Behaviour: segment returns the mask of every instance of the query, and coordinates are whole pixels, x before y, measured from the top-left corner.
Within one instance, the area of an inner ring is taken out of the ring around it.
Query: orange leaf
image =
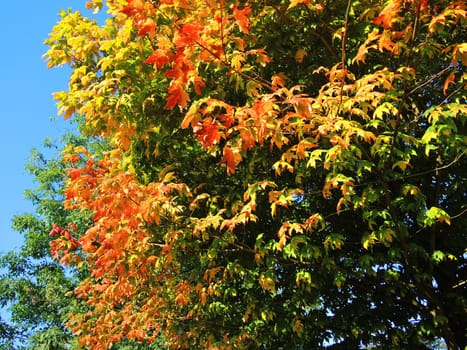
[[[128,16],[133,16],[138,13],[142,11],[144,7],[144,2],[141,0],[129,0],[127,1],[128,5],[124,7],[121,11],[123,13],[127,15]]]
[[[285,84],[281,76],[279,75],[274,75],[271,80],[272,84],[272,88],[274,91],[278,89],[280,86],[280,88],[285,86]]]
[[[178,36],[176,40],[176,44],[177,46],[181,46],[183,47],[191,45],[195,43],[199,40],[199,33],[202,29],[201,25],[187,23],[182,26],[178,32]]]
[[[197,75],[192,78],[192,80],[195,91],[198,95],[202,95],[202,90],[200,90],[206,86],[206,85],[202,77],[201,77]]]
[[[138,35],[141,36],[147,35],[148,33],[151,38],[155,36],[156,28],[156,24],[153,19],[149,18],[146,18],[145,20],[137,24],[139,25],[137,26],[139,30]]]
[[[219,127],[216,121],[209,118],[204,119],[202,124],[200,123],[193,128],[193,130],[198,140],[202,143],[204,147],[209,147],[215,144],[218,144],[220,140],[220,134],[218,129]]]
[[[455,74],[453,71],[446,79],[443,86],[443,94],[446,95],[446,92],[449,87],[449,86],[452,82],[453,84],[455,79]]]
[[[161,49],[157,49],[146,59],[146,63],[149,64],[154,64],[158,70],[159,70],[169,63],[170,63],[169,57],[167,57],[166,53],[162,50]]]
[[[251,8],[249,7],[248,6],[241,10],[240,11],[236,5],[233,8],[233,16],[235,19],[237,24],[240,28],[243,33],[248,33],[249,31],[250,21],[247,15],[251,12]]]
[[[165,109],[171,109],[175,107],[177,105],[183,108],[187,106],[187,102],[190,100],[189,95],[188,95],[180,84],[175,81],[172,81],[170,86],[168,90],[169,96],[166,101]]]
[[[391,0],[391,2],[390,0],[384,9],[383,9],[378,17],[374,18],[373,23],[377,25],[383,25],[384,30],[385,29],[392,28],[393,22],[399,11],[401,6],[401,1],[399,0]]]
[[[231,149],[233,148],[226,146],[223,151],[223,156],[221,160],[221,163],[226,163],[227,165],[227,170],[228,174],[234,174],[236,165],[242,160],[242,157],[239,150],[237,149]]]

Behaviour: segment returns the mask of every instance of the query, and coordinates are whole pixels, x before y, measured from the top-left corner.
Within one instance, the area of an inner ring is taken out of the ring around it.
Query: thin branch
[[[463,151],[462,153],[457,156],[449,163],[445,165],[431,169],[412,174],[411,175],[403,176],[385,181],[389,183],[401,181],[411,178],[438,172],[446,169],[458,163],[467,151]],[[374,181],[372,182],[367,182],[360,184],[355,184],[351,187],[358,188],[366,186],[373,184],[378,183],[378,181]],[[303,194],[309,196],[313,195],[317,195],[322,194],[322,190],[317,190],[315,191],[308,191]],[[466,208],[463,212],[451,218],[455,218],[463,214],[467,210]]]
[[[460,217],[466,213],[467,212],[467,208],[464,209],[464,210],[457,214],[453,216],[450,216],[450,218],[451,220],[456,219]]]
[[[456,288],[460,287],[466,284],[467,284],[467,280],[462,280],[464,281],[461,281],[453,286],[452,287],[453,289]]]
[[[234,241],[230,241],[220,236],[216,235],[212,235],[211,237],[216,238],[229,245],[233,246],[242,251],[247,252],[254,254],[255,254],[258,252],[254,249],[253,249],[246,245]]]
[[[452,96],[453,96],[461,90],[465,88],[467,86],[465,85],[461,85],[460,87],[455,90],[443,99],[438,105],[439,106],[443,105],[445,103],[450,100]]]
[[[464,155],[467,151],[465,149],[462,153],[457,156],[449,163],[445,165],[421,172],[413,174],[406,176],[402,176],[401,178],[397,179],[397,181],[406,179],[408,178],[417,177],[439,171],[444,170],[452,166],[458,162]]]
[[[418,90],[429,84],[434,80],[438,78],[451,69],[453,68],[449,65],[448,66],[437,73],[436,73],[432,75],[427,79],[423,82],[415,87],[407,93],[408,96],[414,93]]]
[[[346,43],[347,39],[348,23],[350,10],[352,2],[352,0],[348,0],[345,16],[344,25],[344,29],[342,41],[341,53],[342,65],[342,69],[346,70],[346,62],[345,64],[346,58]]]
[[[224,60],[227,61],[226,50],[224,36],[224,29],[223,31],[224,26],[224,22],[223,13],[225,5],[224,0],[222,0],[219,2],[220,10],[220,28],[221,42],[222,48],[224,55]]]
[[[344,23],[344,27],[342,39],[341,54],[341,63],[342,69],[344,73],[341,84],[339,95],[339,103],[338,107],[336,111],[336,117],[339,113],[343,102],[343,96],[346,77],[347,73],[346,58],[346,45],[347,39],[348,25],[350,10],[352,2],[352,0],[348,0],[345,16]]]

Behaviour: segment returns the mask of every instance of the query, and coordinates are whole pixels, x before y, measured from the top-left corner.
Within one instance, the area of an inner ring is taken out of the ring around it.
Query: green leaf
[[[435,263],[439,263],[445,260],[446,259],[446,255],[441,251],[439,250],[435,250],[432,255],[432,258]]]
[[[422,212],[419,219],[424,226],[429,227],[433,226],[437,222],[441,223],[445,223],[449,225],[451,224],[450,216],[443,210],[437,207],[431,207],[431,208]]]

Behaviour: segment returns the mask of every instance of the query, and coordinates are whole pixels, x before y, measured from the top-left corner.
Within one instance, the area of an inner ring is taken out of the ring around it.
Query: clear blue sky
[[[90,12],[84,9],[85,0],[54,0],[52,1],[4,2],[0,16],[1,53],[0,58],[0,96],[2,103],[0,111],[0,194],[0,252],[5,252],[21,246],[21,237],[10,229],[13,215],[33,211],[31,204],[24,199],[23,193],[25,189],[35,188],[32,179],[24,169],[31,148],[41,146],[44,139],[49,136],[56,139],[69,127],[67,123],[56,116],[56,105],[51,92],[66,89],[69,70],[65,68],[48,70],[42,57],[47,48],[42,44],[57,21],[60,9],[80,9],[86,14]]]

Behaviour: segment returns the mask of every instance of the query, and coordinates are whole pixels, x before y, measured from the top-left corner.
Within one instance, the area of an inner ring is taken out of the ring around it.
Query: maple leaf
[[[455,82],[455,74],[453,71],[445,80],[444,84],[443,85],[443,94],[446,95],[446,91],[448,90],[450,84]]]
[[[283,76],[279,75],[273,75],[271,79],[271,84],[272,88],[274,91],[278,89],[276,88],[281,88],[285,86],[285,85],[284,81]]]
[[[429,0],[420,0],[420,11],[423,11],[427,9],[429,5]]]
[[[158,49],[153,51],[151,55],[147,58],[145,62],[148,64],[153,64],[155,65],[157,70],[161,69],[166,65],[170,63],[170,59],[169,58],[166,54],[164,50]]]
[[[458,61],[462,63],[462,65],[467,66],[467,43],[465,42],[458,45],[456,45],[453,51],[452,56],[452,63],[453,65],[457,64]]]
[[[53,226],[52,230],[50,231],[49,236],[57,236],[55,235],[59,236],[60,235],[62,230],[58,224],[54,223]]]
[[[236,148],[234,148],[227,146],[223,148],[223,156],[221,160],[221,163],[226,163],[227,165],[227,170],[228,174],[234,174],[236,165],[242,160],[242,157],[239,150]]]
[[[288,9],[290,9],[297,6],[301,4],[308,5],[306,4],[310,4],[310,0],[291,0]]]
[[[156,30],[156,24],[152,18],[146,18],[142,21],[138,22],[138,27],[139,29],[138,34],[139,36],[143,36],[149,33],[149,37],[153,38],[155,36]]]
[[[128,0],[126,6],[120,11],[125,14],[129,17],[136,15],[144,9],[144,1],[142,0]]]
[[[247,6],[245,7],[241,10],[235,5],[233,8],[233,16],[235,19],[237,24],[243,33],[249,33],[250,21],[247,15],[251,12],[251,8]]]
[[[175,41],[176,46],[182,46],[182,47],[191,45],[195,43],[199,40],[199,32],[204,28],[198,24],[194,24],[188,23],[189,24],[184,24],[177,33],[178,35]]]
[[[388,32],[386,32],[379,38],[378,43],[378,49],[382,52],[385,50],[389,52],[393,52],[396,45],[396,43],[392,41],[392,39]]]
[[[386,6],[381,12],[380,15],[373,19],[373,23],[377,25],[383,25],[383,28],[386,29],[392,28],[395,17],[397,16],[401,6],[401,0],[390,0]]]
[[[203,78],[197,75],[194,75],[191,80],[194,87],[195,91],[198,95],[202,95],[202,87],[203,89],[206,85],[206,83],[204,82]]]
[[[169,96],[166,100],[166,103],[165,108],[167,109],[171,109],[178,105],[179,107],[183,108],[187,106],[187,102],[190,100],[189,96],[183,88],[178,82],[174,81],[172,81],[168,90]]]
[[[303,63],[304,58],[307,54],[306,50],[305,50],[302,48],[296,51],[295,58],[298,63]]]
[[[193,129],[194,132],[198,140],[202,143],[204,147],[209,147],[215,144],[219,144],[220,138],[219,127],[216,121],[210,118],[203,119],[203,123],[198,123]]]

